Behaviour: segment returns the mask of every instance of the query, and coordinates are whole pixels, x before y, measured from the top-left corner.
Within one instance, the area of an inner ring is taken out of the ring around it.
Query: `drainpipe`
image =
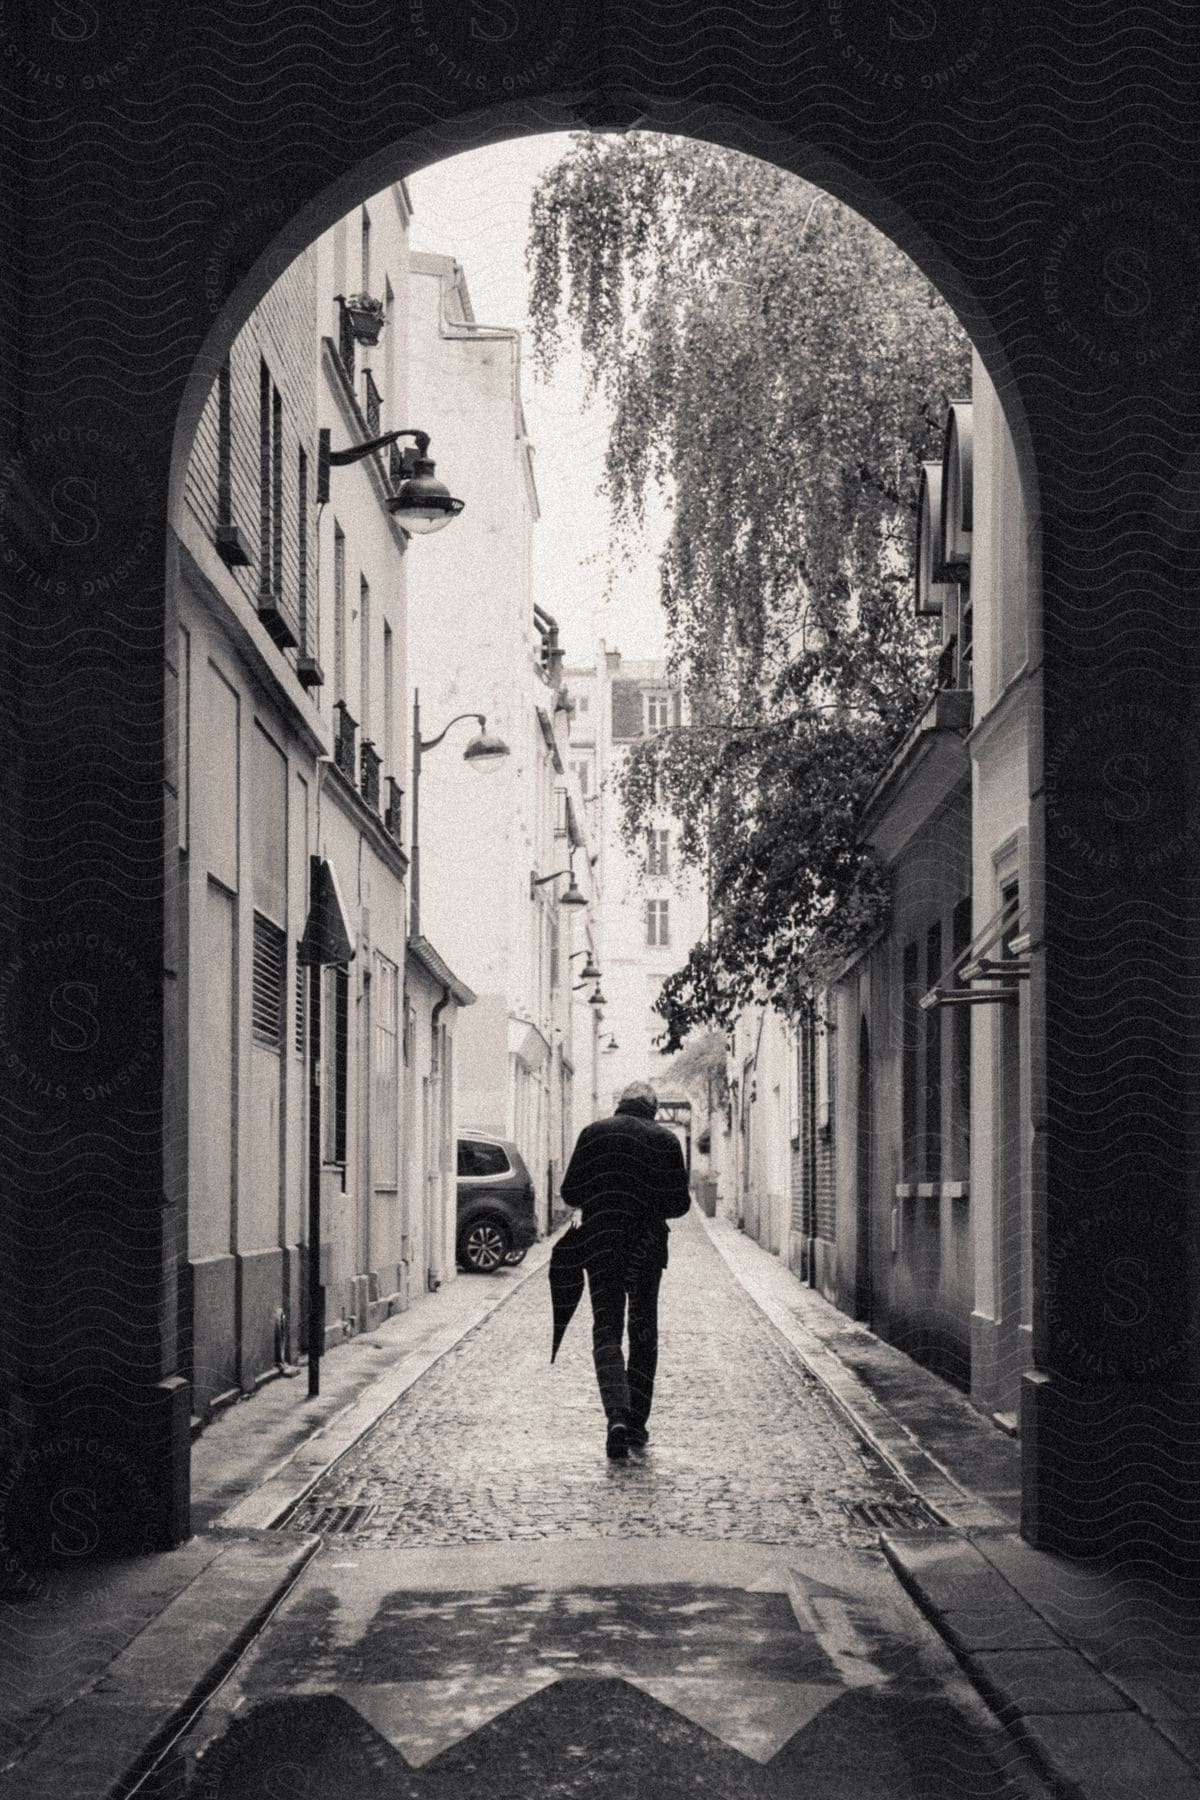
[[[434,1006],[431,1012],[431,1055],[438,1042],[437,1036],[441,1015],[449,1003],[452,997],[449,987],[443,987],[442,997]],[[441,1265],[441,1241],[439,1236],[437,1258],[429,1260],[427,1267],[427,1291],[436,1293],[442,1284]],[[445,1056],[439,1056],[438,1067],[438,1085],[439,1115],[444,1115],[442,1100],[442,1085],[445,1079]],[[439,1120],[438,1168],[439,1172],[439,1189],[442,1175],[441,1157],[440,1117]]]

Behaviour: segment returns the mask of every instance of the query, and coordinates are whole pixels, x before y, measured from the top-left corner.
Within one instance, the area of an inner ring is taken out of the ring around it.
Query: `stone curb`
[[[753,1301],[783,1335],[853,1427],[886,1463],[954,1528],[954,1533],[881,1534],[881,1549],[915,1603],[946,1642],[995,1717],[1064,1800],[1190,1800],[1200,1800],[1200,1784],[1191,1765],[1118,1686],[1103,1677],[1083,1655],[1066,1644],[964,1534],[1012,1527],[996,1508],[958,1483],[787,1303],[797,1277],[724,1220],[703,1218],[708,1238]]]
[[[933,1541],[927,1534],[887,1534],[880,1539],[884,1554],[913,1601],[950,1646],[962,1667],[997,1717],[1026,1750],[1063,1800],[1147,1800],[1200,1800],[1200,1780],[1146,1717],[1135,1710],[1128,1696],[1061,1640],[972,1543],[958,1535]]]
[[[399,1360],[381,1377],[294,1448],[254,1489],[222,1514],[215,1522],[217,1528],[236,1530],[267,1530],[279,1523],[298,1506],[327,1473],[422,1375],[521,1290],[527,1281],[546,1268],[557,1232],[535,1244],[494,1299],[473,1318],[450,1320],[417,1350],[400,1356]]]
[[[125,1800],[163,1751],[202,1707],[256,1636],[322,1544],[317,1537],[235,1541],[225,1548],[128,1643],[84,1695],[60,1713],[21,1760],[0,1777],[0,1795],[10,1800]]]
[[[785,1294],[797,1285],[797,1278],[771,1257],[760,1267],[749,1251],[767,1259],[768,1253],[724,1221],[701,1217],[709,1239],[745,1291],[792,1347],[804,1365],[820,1383],[854,1429],[901,1479],[916,1491],[948,1523],[962,1528],[997,1527],[1008,1523],[988,1502],[964,1489],[875,1396],[863,1381],[799,1319],[786,1303]]]

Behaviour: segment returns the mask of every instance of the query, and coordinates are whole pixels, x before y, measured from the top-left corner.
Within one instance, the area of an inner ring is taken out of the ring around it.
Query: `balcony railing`
[[[402,817],[402,805],[403,791],[394,778],[390,776],[387,779],[387,802],[384,817],[385,828],[397,843],[403,843]]]
[[[371,740],[364,738],[360,750],[360,791],[364,800],[375,811],[379,811],[380,797],[380,773],[381,759]]]
[[[339,328],[338,349],[341,362],[352,384],[355,377],[355,338],[348,309],[343,301],[339,300]]]
[[[353,784],[356,780],[355,757],[355,736],[357,724],[344,701],[340,700],[334,706],[335,718],[334,761],[337,767]]]
[[[370,437],[374,438],[381,434],[381,405],[382,397],[374,381],[372,373],[369,369],[364,372],[363,382],[364,386],[364,412]]]
[[[956,686],[956,667],[957,637],[952,635],[944,646],[938,660],[936,675],[936,688],[940,690]]]

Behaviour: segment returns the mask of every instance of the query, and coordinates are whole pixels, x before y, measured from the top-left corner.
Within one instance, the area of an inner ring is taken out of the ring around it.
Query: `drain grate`
[[[311,1532],[330,1534],[353,1532],[368,1523],[377,1508],[372,1504],[360,1504],[339,1503],[315,1507],[294,1513],[284,1521],[288,1528]]]
[[[927,1528],[948,1529],[946,1522],[924,1499],[915,1498],[896,1501],[840,1501],[849,1522],[864,1529],[907,1530]]]

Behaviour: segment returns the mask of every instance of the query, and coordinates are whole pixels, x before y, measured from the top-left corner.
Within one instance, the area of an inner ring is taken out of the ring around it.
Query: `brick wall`
[[[316,549],[313,496],[316,470],[317,298],[315,249],[310,248],[292,263],[252,313],[230,352],[230,522],[239,528],[251,558],[249,566],[230,569],[230,578],[254,607],[260,585],[260,360],[265,362],[282,401],[282,602],[295,636],[299,637],[299,453],[302,447],[308,455],[308,550],[310,629]],[[199,422],[187,474],[186,500],[206,536],[213,537],[218,521],[219,413],[218,384],[215,380]]]

